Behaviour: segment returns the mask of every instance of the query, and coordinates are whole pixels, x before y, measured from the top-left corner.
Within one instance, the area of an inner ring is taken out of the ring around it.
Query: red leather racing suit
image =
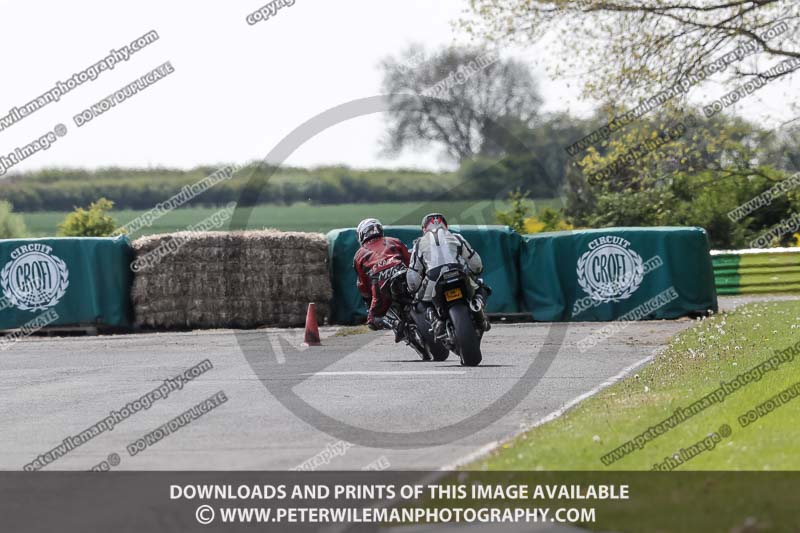
[[[409,264],[410,256],[408,249],[400,240],[390,237],[382,237],[367,241],[356,253],[354,259],[354,267],[358,277],[358,289],[364,299],[369,302],[368,324],[374,324],[373,320],[377,317],[383,316],[389,308],[392,302],[390,288],[388,282],[392,275],[399,270],[405,271]]]

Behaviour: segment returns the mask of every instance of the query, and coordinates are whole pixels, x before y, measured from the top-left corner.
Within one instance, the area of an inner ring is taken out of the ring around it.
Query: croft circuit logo
[[[52,247],[42,244],[30,244],[21,246],[11,252],[11,261],[6,264],[0,273],[0,282],[6,299],[17,308],[27,311],[45,310],[56,305],[64,295],[69,284],[69,274],[68,269],[64,261],[52,254]]]
[[[579,286],[595,300],[602,302],[615,302],[630,298],[639,287],[644,277],[643,261],[640,255],[630,249],[631,243],[623,238],[614,236],[604,236],[590,242],[588,246],[589,250],[580,257],[577,262],[577,273]]]

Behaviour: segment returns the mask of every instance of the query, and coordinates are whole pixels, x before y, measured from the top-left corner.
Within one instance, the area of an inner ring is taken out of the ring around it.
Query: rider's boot
[[[394,327],[395,339],[395,343],[398,343],[402,341],[406,338],[405,331],[406,327],[404,321],[400,320]]]
[[[438,340],[442,339],[446,336],[445,327],[445,321],[438,319],[435,320],[433,328],[434,338]]]
[[[481,326],[484,332],[487,332],[492,328],[485,310],[486,302],[489,292],[483,285],[476,291],[475,299],[479,310],[478,312],[478,316],[481,320]]]
[[[485,310],[481,310],[480,315],[481,320],[482,318],[482,328],[484,332],[488,332],[491,328],[491,324],[485,312]]]
[[[475,296],[476,303],[478,306],[477,317],[479,318],[481,327],[484,332],[487,332],[491,329],[491,325],[485,311],[485,301],[484,297],[480,294]]]
[[[439,319],[433,307],[429,307],[426,312],[427,318],[431,325],[431,331],[433,335],[434,339],[438,340],[445,336],[445,324],[443,320]]]

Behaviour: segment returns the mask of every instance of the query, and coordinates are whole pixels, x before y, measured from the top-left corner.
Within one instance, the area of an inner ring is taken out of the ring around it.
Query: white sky
[[[166,166],[188,168],[198,165],[262,159],[285,135],[310,117],[349,100],[377,95],[380,88],[379,60],[389,54],[396,54],[413,41],[434,47],[464,40],[451,26],[466,5],[466,0],[297,0],[294,6],[281,8],[275,17],[250,27],[244,17],[266,3],[262,0],[225,3],[207,0],[188,0],[120,2],[35,0],[29,2],[0,0],[2,67],[1,117],[13,106],[25,104],[60,81],[100,60],[112,48],[118,48],[154,28],[162,38],[95,80],[80,86],[61,99],[0,133],[0,156],[31,141],[62,122],[70,131],[49,150],[36,154],[10,172],[52,166],[93,167],[104,166]],[[382,115],[371,115],[331,128],[300,148],[286,163],[299,166],[346,164],[357,167],[443,167],[437,152],[407,153],[397,159],[380,158],[378,140],[385,128]],[[529,63],[540,80],[546,111],[566,110],[583,115],[592,107],[578,99],[578,79],[547,79],[542,52],[532,49],[512,52]],[[77,129],[72,116],[166,61],[172,61],[175,73],[86,125]],[[783,103],[787,87],[770,87],[749,99],[745,116],[779,122],[790,118]]]

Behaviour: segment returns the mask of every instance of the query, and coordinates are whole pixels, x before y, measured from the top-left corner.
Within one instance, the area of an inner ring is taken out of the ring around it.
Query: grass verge
[[[369,333],[370,331],[369,327],[365,325],[361,325],[357,326],[345,326],[338,329],[333,335],[333,337],[344,337]]]
[[[507,443],[485,458],[464,468],[468,470],[652,470],[657,463],[668,470],[800,470],[800,429],[796,422],[800,415],[800,399],[787,396],[770,412],[743,426],[739,418],[800,381],[800,301],[748,304],[731,313],[715,316],[676,336],[664,352],[639,372],[602,391],[554,421],[539,427]],[[760,379],[740,377],[774,356],[781,351],[788,360],[771,369],[762,365]],[[607,455],[668,418],[640,447],[632,446],[613,457]],[[723,396],[691,406],[720,387],[722,380],[731,387],[733,379],[742,385]],[[730,435],[725,436],[724,425],[731,429]]]

